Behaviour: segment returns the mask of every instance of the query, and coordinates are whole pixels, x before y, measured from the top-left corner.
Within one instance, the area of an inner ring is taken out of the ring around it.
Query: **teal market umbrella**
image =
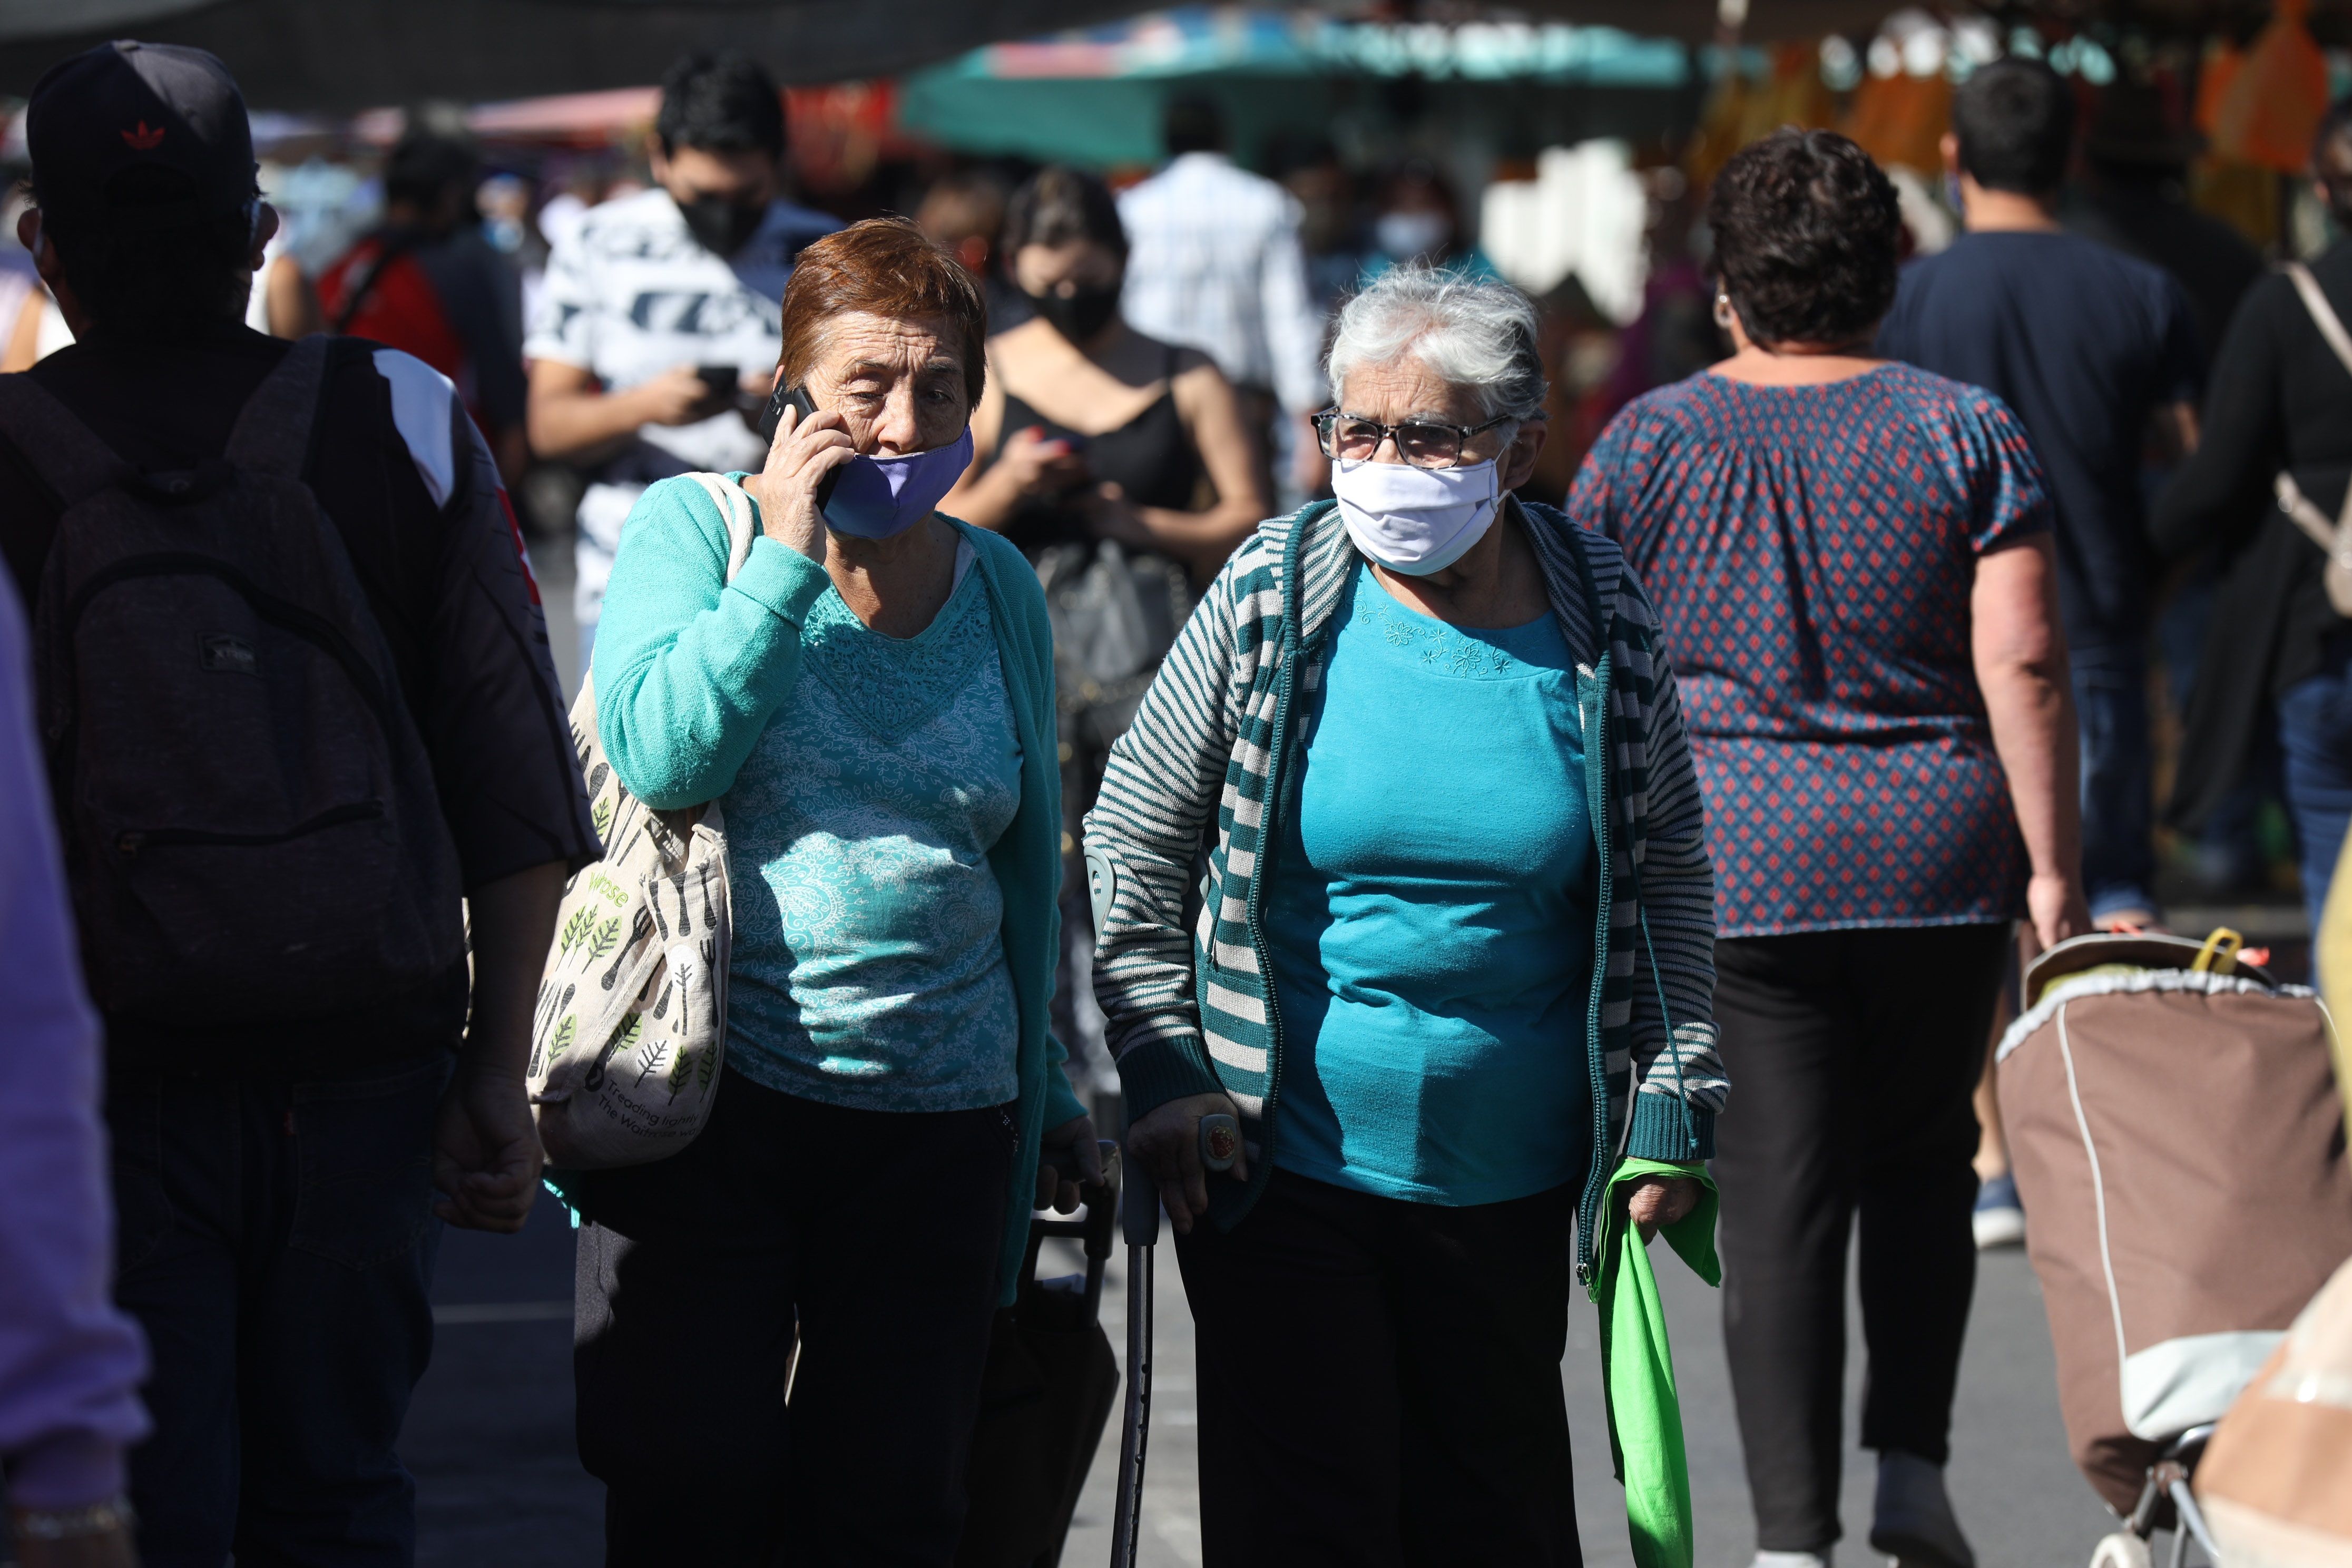
[[[1283,12],[1193,6],[1037,39],[991,45],[908,75],[901,84],[899,123],[910,132],[964,153],[1071,161],[1097,167],[1151,163],[1160,158],[1160,112],[1171,93],[1204,92],[1221,100],[1244,156],[1278,132],[1325,128],[1370,85],[1411,79],[1420,90],[1491,103],[1516,91],[1574,89],[1592,134],[1672,115],[1656,97],[1688,85],[1692,61],[1684,45],[1608,28],[1509,21],[1441,26],[1355,22],[1306,10]]]

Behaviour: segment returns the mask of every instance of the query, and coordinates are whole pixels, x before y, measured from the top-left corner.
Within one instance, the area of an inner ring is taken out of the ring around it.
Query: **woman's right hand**
[[[1160,1201],[1177,1234],[1189,1234],[1195,1217],[1208,1213],[1207,1172],[1200,1161],[1199,1127],[1203,1117],[1212,1114],[1238,1115],[1233,1101],[1222,1092],[1192,1096],[1165,1102],[1131,1124],[1127,1136],[1127,1157],[1140,1165],[1157,1185]],[[1230,1174],[1237,1181],[1248,1181],[1246,1145],[1237,1152]]]
[[[1009,435],[995,460],[994,470],[1003,476],[1000,481],[1022,499],[1066,490],[1085,478],[1084,460],[1067,440],[1047,437],[1042,426],[1029,426]]]
[[[692,364],[676,366],[639,384],[628,393],[637,401],[641,422],[673,427],[696,423],[716,416],[732,405],[736,394],[730,390],[713,388]]]
[[[2030,921],[2039,948],[2045,950],[2073,937],[2089,933],[2094,929],[2081,881],[2063,875],[2035,875],[2030,878],[2027,897]]]
[[[796,408],[784,408],[761,472],[747,484],[760,508],[762,533],[823,566],[827,557],[825,526],[815,499],[824,477],[849,462],[856,453],[841,415],[822,408],[803,420]]]

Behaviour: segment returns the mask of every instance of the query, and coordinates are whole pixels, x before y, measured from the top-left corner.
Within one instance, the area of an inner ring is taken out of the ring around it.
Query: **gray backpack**
[[[341,537],[301,479],[330,340],[316,336],[297,344],[242,409],[224,458],[177,472],[142,472],[123,460],[27,375],[0,376],[0,427],[62,506],[31,616],[38,710],[92,994],[107,1013],[166,1025],[213,1026],[362,1011],[410,997],[447,975],[465,954],[458,865],[425,752],[404,702],[394,664]]]

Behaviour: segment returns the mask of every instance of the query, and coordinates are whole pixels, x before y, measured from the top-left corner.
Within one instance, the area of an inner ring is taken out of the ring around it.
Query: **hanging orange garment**
[[[2197,129],[2210,138],[2218,122],[2221,100],[2244,62],[2244,53],[2227,39],[2214,39],[2208,44],[2200,66],[2198,89],[2191,119]]]
[[[2329,101],[2326,61],[2304,23],[2310,0],[2279,0],[2272,17],[2246,51],[2242,62],[2218,91],[2210,132],[2213,153],[2223,158],[2294,175],[2306,169],[2310,144]]]
[[[1942,171],[1940,142],[1948,127],[1952,85],[1941,72],[1924,77],[1902,73],[1890,77],[1867,76],[1857,89],[1843,132],[1882,164],[1903,165],[1932,179]]]

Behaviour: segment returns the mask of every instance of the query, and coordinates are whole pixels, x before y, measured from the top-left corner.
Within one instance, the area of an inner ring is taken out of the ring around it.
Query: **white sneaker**
[[[2005,1173],[1981,1183],[1971,1219],[1975,1243],[1979,1250],[2021,1245],[2024,1240],[2026,1223],[2012,1173]]]
[[[1828,1550],[1820,1552],[1778,1552],[1759,1550],[1754,1555],[1749,1568],[1832,1568]]]
[[[1976,1558],[1956,1520],[1945,1487],[1942,1468],[1916,1455],[1888,1449],[1880,1458],[1870,1543],[1874,1549],[1888,1555],[1899,1568],[1976,1568]]]

